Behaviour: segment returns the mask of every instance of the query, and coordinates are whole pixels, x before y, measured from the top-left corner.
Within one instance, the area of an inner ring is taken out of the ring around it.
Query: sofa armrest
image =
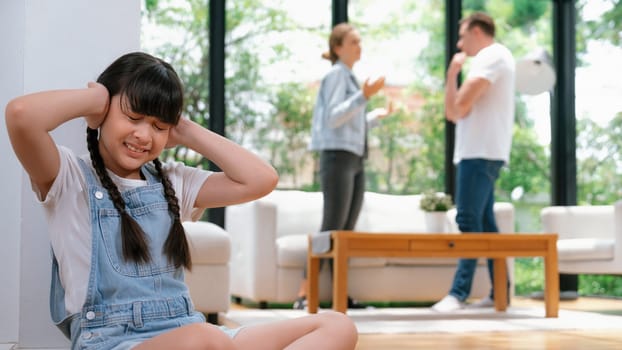
[[[276,292],[276,255],[276,241],[277,237],[276,228],[277,209],[274,203],[261,199],[238,205],[226,207],[225,227],[232,239],[232,250],[231,269],[232,273],[231,284],[231,293],[240,297],[247,297],[257,300],[272,300]]]
[[[230,274],[229,267],[231,242],[228,233],[216,224],[201,221],[193,222],[183,222],[188,239],[192,263],[192,271],[185,271],[185,280],[195,307],[199,311],[206,313],[226,312],[229,308],[230,298]]]
[[[610,205],[601,205],[599,206],[551,206],[541,209],[541,219],[544,231],[558,234],[559,239],[577,239],[581,238],[600,239],[614,239],[614,206]]]

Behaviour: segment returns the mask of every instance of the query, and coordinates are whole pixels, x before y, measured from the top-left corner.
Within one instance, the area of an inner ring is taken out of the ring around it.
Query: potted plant
[[[427,191],[422,196],[420,202],[420,207],[424,212],[426,227],[428,232],[432,232],[443,233],[447,231],[447,217],[446,212],[453,207],[453,203],[451,195],[439,192]]]

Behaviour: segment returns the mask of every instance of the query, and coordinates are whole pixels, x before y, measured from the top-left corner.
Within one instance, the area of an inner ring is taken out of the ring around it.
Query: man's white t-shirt
[[[88,194],[86,190],[86,179],[78,162],[77,156],[66,147],[58,146],[60,161],[60,167],[58,175],[44,200],[33,185],[33,188],[46,213],[51,244],[59,265],[59,273],[62,284],[65,290],[65,305],[68,312],[72,314],[80,311],[86,298],[91,260],[91,250],[92,234]],[[195,200],[200,188],[212,172],[187,166],[180,162],[165,162],[163,166],[163,170],[170,180],[180,204],[181,221],[191,220]],[[120,191],[146,185],[147,181],[121,178],[108,170],[108,173]],[[91,157],[87,154],[80,157],[91,167]]]
[[[515,63],[511,52],[504,46],[498,43],[493,44],[481,50],[472,58],[470,68],[466,79],[475,78],[483,78],[489,81],[490,85],[486,91],[473,105],[471,110],[467,116],[459,120],[456,125],[456,136],[453,162],[457,164],[463,159],[481,158],[491,160],[501,160],[508,164],[509,160],[512,138],[512,130],[514,122],[515,104]]]

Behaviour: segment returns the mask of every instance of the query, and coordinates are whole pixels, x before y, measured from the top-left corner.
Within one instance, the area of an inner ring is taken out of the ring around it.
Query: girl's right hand
[[[93,129],[97,129],[103,122],[108,112],[110,102],[110,98],[109,93],[107,89],[103,84],[96,82],[89,82],[87,86],[88,86],[89,91],[93,93],[93,105],[92,112],[84,116],[85,119],[89,128]]]

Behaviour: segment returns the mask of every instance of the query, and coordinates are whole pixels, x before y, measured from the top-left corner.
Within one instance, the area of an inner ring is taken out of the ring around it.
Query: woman
[[[334,27],[329,39],[329,52],[321,56],[331,61],[332,67],[322,80],[314,110],[312,126],[311,150],[320,152],[320,181],[324,199],[322,224],[319,231],[338,230],[352,230],[355,225],[362,205],[365,188],[365,179],[364,162],[367,155],[367,130],[375,121],[388,115],[390,110],[380,108],[366,113],[367,101],[384,87],[384,76],[373,80],[367,79],[361,88],[352,70],[354,64],[361,59],[361,40],[359,32],[350,24],[342,23]],[[305,268],[297,299],[294,303],[294,308],[303,310],[306,304],[307,281]],[[354,300],[348,298],[348,307],[361,307]]]

